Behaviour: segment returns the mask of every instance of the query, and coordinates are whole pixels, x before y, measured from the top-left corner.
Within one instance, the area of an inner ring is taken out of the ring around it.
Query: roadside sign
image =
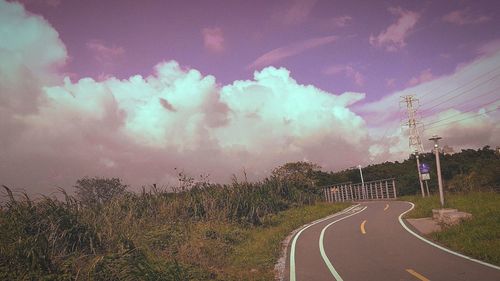
[[[430,180],[430,174],[428,173],[423,173],[422,175],[421,173],[422,179],[423,180]]]
[[[429,165],[425,163],[421,163],[419,167],[421,175],[422,174],[429,174],[430,167],[429,166]]]

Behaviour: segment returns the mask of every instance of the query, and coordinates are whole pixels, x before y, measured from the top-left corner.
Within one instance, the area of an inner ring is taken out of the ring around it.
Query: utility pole
[[[422,181],[422,175],[420,170],[420,166],[419,155],[418,151],[415,151],[415,155],[416,159],[417,167],[419,178],[420,185],[421,189],[422,197],[425,197],[425,193]]]
[[[360,173],[361,180],[362,184],[363,196],[365,200],[367,195],[368,194],[366,194],[364,182],[362,171],[362,169],[361,165],[358,165],[358,166]]]
[[[427,196],[431,196],[430,195],[428,184],[428,180],[425,180],[425,184],[427,193]]]
[[[422,176],[420,171],[419,154],[420,153],[424,152],[423,146],[422,144],[417,126],[420,123],[418,119],[417,113],[418,103],[418,99],[411,95],[407,95],[402,97],[401,103],[406,103],[408,121],[404,125],[408,126],[409,132],[409,145],[410,151],[415,154],[418,174],[422,197],[425,197],[425,193],[422,180]]]
[[[438,178],[438,182],[440,199],[440,203],[442,208],[444,208],[444,196],[442,182],[441,170],[439,152],[439,146],[438,141],[442,138],[434,134],[433,138],[428,139],[434,141],[434,149],[436,160],[436,165]]]

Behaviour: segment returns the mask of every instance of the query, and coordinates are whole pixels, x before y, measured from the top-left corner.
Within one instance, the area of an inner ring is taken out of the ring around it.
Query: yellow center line
[[[360,228],[362,234],[366,234],[365,225],[367,221],[365,220],[361,223]]]
[[[386,204],[385,208],[384,209],[385,212],[389,207],[389,204]]]
[[[412,269],[406,269],[406,271],[415,277],[422,281],[430,281],[429,279],[418,273]]]

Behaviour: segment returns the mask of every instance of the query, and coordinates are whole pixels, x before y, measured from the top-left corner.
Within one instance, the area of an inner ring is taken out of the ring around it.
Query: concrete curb
[[[285,277],[286,261],[288,250],[288,246],[290,242],[297,232],[304,227],[308,225],[309,224],[306,224],[294,230],[281,242],[282,249],[281,254],[274,268],[275,276],[274,280],[277,281],[285,281]]]

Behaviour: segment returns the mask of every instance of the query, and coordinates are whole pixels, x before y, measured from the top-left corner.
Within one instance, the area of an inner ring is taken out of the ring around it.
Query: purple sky
[[[408,153],[407,135],[399,127],[404,115],[399,107],[400,95],[415,94],[421,101],[423,122],[427,128],[422,134],[425,141],[431,133],[444,134],[446,143],[457,148],[499,144],[500,29],[500,3],[496,1],[322,1],[95,1],[25,0],[21,3],[2,1],[0,61],[0,117],[2,152],[0,179],[11,185],[29,186],[40,185],[40,193],[56,185],[67,185],[84,175],[120,176],[134,184],[163,183],[172,182],[179,168],[193,174],[209,173],[215,181],[227,181],[230,175],[245,169],[256,179],[268,174],[272,168],[287,161],[308,160],[317,162],[327,169],[341,169],[356,165],[404,158]]]
[[[253,71],[268,65],[287,67],[299,83],[311,84],[329,92],[360,91],[367,93],[366,101],[373,101],[396,90],[405,88],[413,78],[428,70],[434,77],[452,73],[457,65],[473,59],[479,46],[500,37],[499,21],[500,4],[496,1],[421,1],[409,3],[404,1],[176,1],[26,1],[28,10],[41,15],[57,30],[69,53],[70,61],[64,69],[78,78],[90,76],[96,78],[103,74],[123,78],[136,74],[149,75],[154,65],[161,61],[175,60],[185,66],[196,68],[204,74],[214,75],[219,83],[226,84],[236,80],[251,78]],[[306,40],[335,35],[337,40],[273,62],[249,67],[257,58],[272,50],[298,44]],[[408,19],[417,18],[415,23],[405,31],[404,23],[391,35],[387,35],[388,42],[378,47],[370,42],[370,36],[377,36],[405,15]],[[211,36],[221,38],[219,50],[204,44],[203,29],[216,29],[220,31]],[[88,47],[92,40],[109,49],[109,56],[96,60],[98,50]],[[338,71],[333,73],[327,70],[336,66]],[[391,43],[391,36],[398,42]],[[401,9],[400,13],[390,9]],[[395,50],[387,51],[393,45]],[[54,6],[46,3],[59,3]],[[356,80],[356,72],[360,78]]]

